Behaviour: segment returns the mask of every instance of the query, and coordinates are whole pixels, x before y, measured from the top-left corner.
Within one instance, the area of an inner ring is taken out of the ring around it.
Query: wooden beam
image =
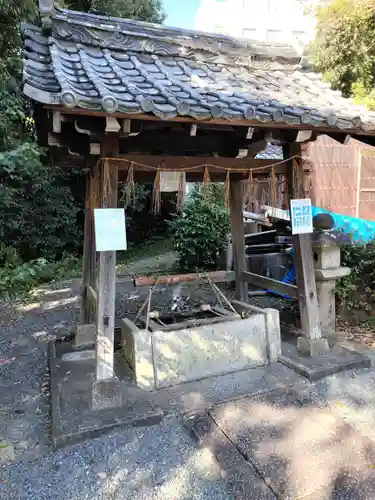
[[[136,182],[140,182],[149,183],[154,181],[155,172],[137,165],[138,164],[155,168],[161,168],[166,171],[186,170],[186,182],[202,182],[205,166],[209,164],[208,169],[210,176],[211,182],[224,182],[226,177],[226,168],[230,168],[234,179],[240,180],[244,180],[248,179],[249,169],[258,169],[253,174],[253,178],[268,177],[270,172],[269,166],[276,164],[275,160],[257,160],[249,158],[240,159],[236,158],[204,157],[199,156],[181,157],[150,155],[119,155],[119,181],[125,181],[127,177],[127,171],[131,164],[135,164],[134,175]],[[286,163],[277,165],[275,168],[276,175],[286,175],[289,167]]]
[[[254,221],[265,222],[266,222],[266,218],[264,214],[258,214],[248,211],[243,210],[243,218],[246,219],[250,219]]]
[[[110,133],[116,133],[120,131],[121,130],[121,126],[117,119],[111,116],[106,116],[106,123],[105,132]]]
[[[296,279],[298,291],[298,297],[301,322],[301,326],[305,336],[312,341],[321,338],[321,332],[318,301],[315,278],[314,262],[311,239],[311,234],[293,235],[294,262],[296,273]],[[293,156],[302,156],[301,151],[301,145],[296,143],[291,143],[283,146],[283,151],[284,157],[289,158]],[[291,167],[288,182],[288,190],[290,199],[294,197],[293,174],[292,164]]]
[[[312,142],[313,140],[313,131],[311,130],[308,130],[304,131],[299,131],[296,137],[296,138],[295,142],[300,143]]]
[[[149,321],[149,326],[151,326],[151,330],[154,331],[172,332],[189,328],[195,328],[206,325],[212,325],[219,324],[225,321],[226,322],[238,320],[240,319],[240,315],[232,313],[231,315],[206,318],[198,319],[188,319],[184,321],[179,323],[175,323],[168,325],[162,326],[158,323]],[[146,325],[146,318],[140,318],[143,324]]]
[[[292,298],[298,298],[298,292],[297,287],[293,285],[289,285],[285,283],[253,273],[245,271],[243,274],[243,278],[246,282],[264,289],[280,293],[281,294],[286,295]]]
[[[299,304],[302,330],[309,339],[314,340],[321,338],[321,328],[316,286],[314,264],[311,240],[311,234],[302,234],[293,237],[294,260],[296,271],[296,277],[299,299]]]
[[[348,136],[347,134],[343,133],[338,133],[332,132],[327,134],[329,137],[338,142],[341,144],[347,145],[350,139],[350,135]]]
[[[128,168],[132,162],[157,168],[162,168],[166,170],[178,170],[189,169],[193,172],[204,172],[205,165],[209,165],[212,172],[221,168],[230,168],[234,172],[237,170],[248,170],[256,168],[260,169],[264,168],[264,171],[260,170],[263,174],[269,174],[269,166],[279,162],[276,160],[267,160],[248,158],[214,157],[212,156],[168,156],[158,155],[136,154],[119,154],[118,158],[123,161],[119,161],[119,169]],[[275,174],[285,174],[287,171],[287,166],[279,170],[275,167]],[[142,171],[140,166],[135,165],[138,171]],[[142,170],[147,172],[146,168]]]
[[[233,272],[221,271],[215,271],[217,272],[197,273],[178,275],[172,275],[155,277],[151,276],[139,276],[134,279],[134,286],[137,287],[154,286],[157,284],[163,284],[172,285],[180,283],[197,282],[207,282],[207,279],[209,279],[213,282],[230,282],[234,281],[235,277]]]
[[[243,278],[243,273],[246,268],[245,240],[244,235],[243,210],[243,187],[240,181],[232,181],[231,178],[230,187],[230,210],[233,258],[236,286],[236,299],[244,302],[248,302],[248,287]]]
[[[248,147],[248,158],[253,158],[259,153],[266,150],[268,143],[266,140],[261,140],[261,141],[250,143]]]
[[[61,126],[62,118],[61,113],[58,111],[52,113],[53,117],[52,116],[53,124],[53,132],[56,133],[61,133],[62,125]]]
[[[252,139],[254,132],[254,128],[252,127],[248,127],[246,135],[246,139]]]
[[[308,130],[312,129],[318,133],[323,134],[337,131],[337,128],[326,125],[321,126],[319,125],[315,126],[311,124],[292,123],[268,121],[266,122],[254,120],[248,120],[244,118],[235,120],[221,119],[213,119],[199,120],[199,124],[241,126],[268,129]],[[135,120],[153,121],[155,122],[160,121],[168,123],[174,122],[179,123],[197,123],[196,119],[190,117],[178,116],[165,120],[154,115],[150,114],[129,114],[120,112],[110,113],[112,117]],[[103,117],[110,115],[106,112],[90,110],[82,108],[76,108],[70,109],[62,106],[50,105],[44,105],[44,108],[56,111],[60,111],[65,114],[87,116],[92,116]],[[367,131],[359,128],[340,129],[340,132],[344,132],[351,135],[375,136],[375,130],[371,130]]]
[[[131,132],[131,120],[127,119],[124,119],[122,122],[122,132],[127,135],[129,135]]]
[[[59,147],[65,147],[65,144],[62,143],[61,138],[62,138],[60,134],[60,136],[55,135],[54,133],[48,132],[48,146]]]
[[[116,252],[113,251],[99,252],[99,279],[97,292],[98,296],[97,321],[96,370],[96,380],[102,380],[114,378],[114,342],[115,308],[116,270]],[[101,190],[101,208],[117,208],[118,168],[116,163],[112,164],[110,169],[106,170],[105,162],[101,162],[100,166]],[[110,133],[104,136],[101,147],[103,156],[108,156],[115,157],[118,153],[118,135],[114,133]],[[109,189],[104,188],[109,182]]]
[[[276,160],[267,160],[247,158],[236,158],[205,156],[173,156],[138,154],[129,154],[123,155],[119,154],[118,157],[120,181],[126,180],[128,168],[132,163],[159,168],[166,170],[185,170],[187,173],[187,182],[199,182],[203,179],[204,165],[210,165],[208,168],[211,180],[215,182],[224,182],[226,175],[225,168],[230,168],[234,175],[238,175],[240,179],[248,179],[249,170],[253,169],[253,178],[257,178],[268,177],[270,172],[270,166],[275,165],[275,174],[280,176],[288,173],[290,165],[286,163],[280,163]],[[55,163],[66,168],[83,161],[83,156],[77,157],[69,157],[63,149],[58,149],[54,151]],[[134,173],[136,182],[153,182],[155,174],[155,172],[137,165]],[[309,172],[312,168],[309,166],[305,168],[305,172]],[[91,153],[99,153],[97,149]]]
[[[100,143],[90,143],[90,152],[89,150],[90,155],[96,156],[100,155],[101,151],[100,147]]]

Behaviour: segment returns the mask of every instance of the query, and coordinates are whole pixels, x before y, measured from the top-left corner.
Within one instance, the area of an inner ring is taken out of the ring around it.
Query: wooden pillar
[[[93,269],[92,262],[95,261],[94,231],[93,222],[93,214],[90,205],[90,200],[92,196],[93,185],[92,178],[92,174],[88,172],[86,179],[86,193],[85,208],[84,231],[83,260],[82,288],[81,307],[80,324],[85,325],[92,324],[94,319],[93,314],[93,307],[88,299],[87,290],[88,286],[92,285],[93,275]]]
[[[327,352],[328,348],[328,344],[326,340],[321,338],[321,329],[315,275],[311,234],[293,235],[294,262],[296,273],[296,283],[298,291],[298,296],[301,324],[304,337],[299,337],[297,346],[300,352],[304,354],[313,355]],[[301,145],[297,143],[289,143],[282,146],[284,159],[290,158],[294,156],[302,156]],[[288,186],[289,210],[290,208],[290,199],[294,198],[293,173],[293,160],[289,161],[288,178]]]
[[[232,233],[232,244],[233,260],[236,283],[236,299],[243,302],[248,302],[248,284],[243,279],[243,272],[246,271],[245,241],[244,234],[243,209],[243,187],[240,181],[236,180],[231,180],[230,187],[230,213]]]
[[[99,271],[97,296],[98,296],[97,319],[96,368],[96,380],[99,381],[110,379],[114,377],[114,336],[115,314],[116,272],[116,251],[99,252]],[[100,173],[101,197],[100,204],[101,208],[117,208],[118,172],[118,165],[112,161],[108,164],[104,161],[100,163]],[[114,133],[108,133],[103,139],[101,146],[102,157],[116,157],[118,154],[118,135]]]
[[[94,250],[91,255],[90,262],[90,284],[96,291],[98,288],[98,263],[99,259],[96,251],[95,240],[95,235],[94,218],[93,221],[93,235],[92,242]],[[98,162],[93,168],[92,171],[91,181],[93,197],[95,201],[96,206],[92,208],[99,208],[101,202],[101,185],[100,166]],[[92,210],[92,218],[94,213]]]

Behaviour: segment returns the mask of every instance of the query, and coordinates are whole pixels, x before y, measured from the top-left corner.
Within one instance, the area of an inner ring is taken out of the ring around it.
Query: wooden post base
[[[329,352],[329,346],[328,342],[326,338],[322,338],[314,340],[304,337],[299,337],[297,341],[297,349],[300,354],[304,356],[312,357],[321,355],[325,354]]]
[[[85,325],[81,325],[77,327],[75,338],[75,344],[74,344],[76,348],[80,348],[94,345],[96,341],[96,328],[95,324],[87,324]]]

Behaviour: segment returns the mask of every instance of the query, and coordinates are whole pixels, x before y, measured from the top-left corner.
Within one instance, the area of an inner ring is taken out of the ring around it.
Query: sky
[[[201,0],[163,0],[164,8],[167,14],[164,24],[175,27],[184,28],[188,28],[193,29],[194,27],[195,19]]]

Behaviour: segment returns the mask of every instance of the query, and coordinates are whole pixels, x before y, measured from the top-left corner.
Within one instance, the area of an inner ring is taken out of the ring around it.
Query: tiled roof
[[[256,159],[268,159],[272,160],[273,159],[278,160],[282,160],[283,158],[283,154],[282,147],[278,145],[273,144],[269,144],[265,150],[261,152],[256,155]]]
[[[116,19],[57,9],[52,17],[52,31],[47,37],[39,27],[27,24],[22,27],[24,42],[24,91],[27,96],[42,103],[84,108],[109,112],[119,111],[127,114],[150,113],[164,119],[185,116],[200,120],[219,118],[230,120],[257,120],[261,122],[278,122],[297,126],[302,124],[337,129],[375,131],[375,115],[341,96],[340,92],[334,91],[311,69],[304,69],[299,56],[291,46],[281,44],[272,46],[258,42],[172,28],[134,21]]]

